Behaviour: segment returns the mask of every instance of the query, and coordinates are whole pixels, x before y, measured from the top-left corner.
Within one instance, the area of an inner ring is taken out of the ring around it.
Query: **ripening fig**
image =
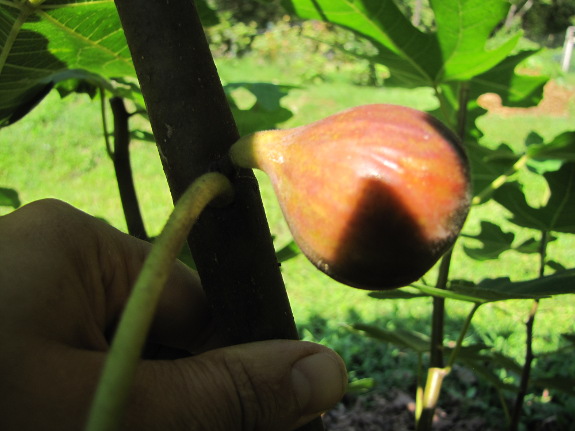
[[[282,210],[295,240],[305,255],[321,270],[337,280],[351,286],[368,289],[387,289],[406,285],[420,278],[453,245],[467,215],[470,199],[470,186],[467,160],[462,147],[452,132],[428,114],[409,108],[393,105],[375,104],[353,108],[308,125],[286,130],[262,131],[243,137],[232,146],[229,155],[235,164],[242,167],[262,169],[270,177]]]

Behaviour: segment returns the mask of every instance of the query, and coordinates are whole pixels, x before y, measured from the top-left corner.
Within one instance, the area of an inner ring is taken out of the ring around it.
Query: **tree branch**
[[[113,162],[125,218],[129,234],[138,238],[145,240],[149,240],[145,228],[141,214],[134,184],[130,160],[129,147],[130,142],[129,123],[129,115],[121,98],[115,97],[109,100],[114,120],[114,141]]]
[[[116,3],[143,93],[152,127],[173,198],[176,201],[193,180],[208,171],[215,162],[227,154],[229,147],[238,139],[238,133],[193,2],[189,0],[118,0]],[[235,202],[224,209],[209,208],[203,213],[189,238],[189,243],[206,293],[211,305],[217,330],[227,344],[233,344],[277,338],[298,338],[294,320],[276,258],[257,183],[252,172],[248,170],[232,171],[230,178],[235,187]],[[320,422],[312,429],[323,429]]]

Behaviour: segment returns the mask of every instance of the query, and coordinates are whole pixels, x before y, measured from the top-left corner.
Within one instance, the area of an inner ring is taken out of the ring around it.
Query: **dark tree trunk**
[[[195,6],[191,0],[118,0],[116,4],[133,58],[162,162],[174,200],[178,198],[194,179],[208,171],[213,164],[223,156],[239,136],[214,64]],[[222,209],[210,208],[206,210],[193,230],[189,242],[204,288],[212,307],[217,328],[228,345],[277,338],[298,339],[297,332],[274,250],[257,183],[251,171],[242,170],[231,173],[236,193],[234,204]],[[323,429],[320,421],[308,429]]]

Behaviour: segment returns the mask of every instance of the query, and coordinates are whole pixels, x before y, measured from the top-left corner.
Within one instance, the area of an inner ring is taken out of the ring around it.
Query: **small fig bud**
[[[368,289],[386,289],[405,286],[424,275],[455,242],[468,212],[470,199],[470,184],[467,158],[455,135],[435,118],[414,109],[392,105],[375,104],[353,108],[308,125],[286,130],[262,131],[243,137],[232,146],[229,155],[235,164],[242,167],[262,169],[270,177],[282,210],[294,238],[304,254],[321,270],[335,279],[351,286]]]

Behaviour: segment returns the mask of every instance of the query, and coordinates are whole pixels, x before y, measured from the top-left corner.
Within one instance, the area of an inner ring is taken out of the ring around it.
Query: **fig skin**
[[[229,151],[232,162],[240,167],[261,169],[270,177],[281,208],[295,240],[302,251],[319,269],[338,281],[354,287],[372,290],[390,289],[410,284],[425,274],[454,243],[468,213],[471,196],[468,163],[464,150],[454,134],[437,120],[426,113],[395,105],[375,104],[355,107],[310,124],[292,129],[263,131],[240,138]]]

